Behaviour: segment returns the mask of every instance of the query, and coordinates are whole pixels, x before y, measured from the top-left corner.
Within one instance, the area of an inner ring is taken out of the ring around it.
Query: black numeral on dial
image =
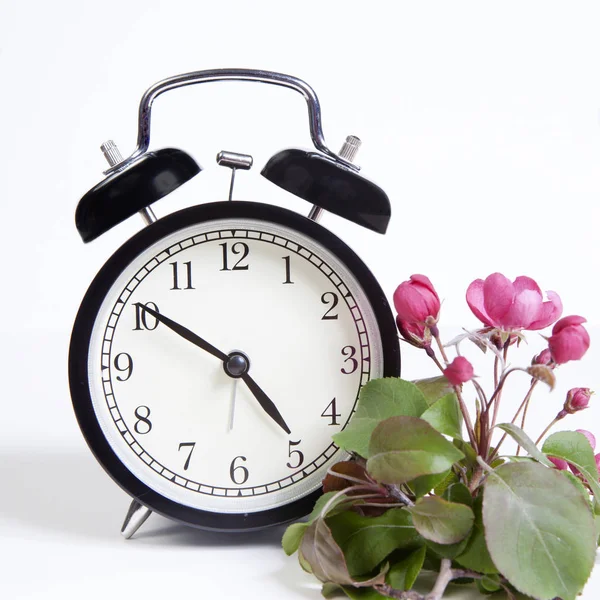
[[[185,268],[184,275],[182,283],[186,282],[184,289],[179,286],[180,282],[179,273],[179,263],[175,262],[169,263],[172,267],[173,287],[169,288],[172,290],[182,290],[180,289],[190,290],[195,289],[192,285],[192,264],[190,260],[186,262],[182,263]]]
[[[327,425],[339,425],[337,418],[342,416],[337,412],[336,399],[337,398],[333,398],[333,399],[327,406],[321,415],[322,417],[326,418],[330,418],[331,422]]]
[[[354,373],[357,369],[359,364],[358,360],[354,357],[356,353],[356,347],[349,345],[342,348],[341,352],[343,356],[347,357],[343,363],[351,363],[341,368],[341,372],[344,374],[350,374]]]
[[[160,322],[153,316],[148,313],[138,304],[134,305],[135,311],[135,324],[134,331],[143,330],[155,330]],[[160,312],[157,306],[154,302],[148,302],[144,305],[158,312]]]
[[[281,258],[285,261],[285,280],[282,284],[291,284],[295,283],[291,280],[291,272],[290,257],[289,255]]]
[[[338,314],[331,314],[334,309],[339,303],[339,299],[338,295],[333,292],[327,292],[322,295],[321,300],[322,303],[329,307],[325,314],[323,315],[322,320],[338,320]]]
[[[297,455],[295,459],[296,464],[292,464],[292,459],[287,463],[287,467],[293,469],[297,469],[302,465],[304,461],[304,457],[303,453],[299,450],[295,450],[291,449],[295,446],[298,446],[301,442],[301,440],[296,441],[298,442],[289,441],[289,446],[288,455],[291,459],[293,455]]]
[[[131,356],[127,353],[120,353],[116,355],[113,363],[116,370],[122,373],[127,373],[123,376],[117,375],[116,378],[119,381],[127,381],[131,377],[133,370],[133,360]]]
[[[139,434],[142,435],[148,434],[152,429],[152,424],[149,418],[151,413],[149,406],[141,405],[135,409],[134,415],[138,418],[134,426],[135,431]]]
[[[248,469],[244,466],[240,464],[236,465],[236,461],[240,460],[245,462],[247,459],[243,456],[237,456],[232,462],[230,468],[230,477],[233,482],[238,485],[242,485],[247,482],[249,477],[249,473]]]
[[[238,242],[233,244],[230,250],[228,243],[219,244],[222,248],[222,261],[223,267],[221,271],[249,270],[249,265],[243,265],[241,264],[247,257],[249,253],[249,248],[247,244],[242,242]],[[241,255],[241,256],[232,268],[228,268],[228,258],[229,252],[234,255],[234,257]]]
[[[179,444],[178,451],[181,451],[182,448],[189,448],[189,453],[186,460],[184,464],[184,470],[188,470],[190,462],[196,443],[194,442],[183,442]]]

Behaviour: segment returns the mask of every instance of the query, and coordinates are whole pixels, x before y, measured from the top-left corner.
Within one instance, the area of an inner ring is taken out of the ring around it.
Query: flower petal
[[[555,324],[553,328],[552,333],[554,335],[558,333],[563,329],[570,326],[576,325],[580,325],[588,321],[584,318],[576,315],[571,315],[561,319]]]
[[[554,361],[558,364],[563,364],[570,361],[581,359],[588,349],[590,345],[590,338],[588,333],[584,328],[579,325],[574,325],[561,329],[560,333],[551,336],[548,340],[549,345]]]
[[[562,302],[558,294],[552,291],[547,291],[546,294],[548,298],[548,301],[543,303],[542,307],[535,321],[529,325],[528,330],[537,330],[546,328],[560,318],[563,309]]]
[[[502,317],[509,311],[514,299],[514,288],[512,282],[502,274],[498,273],[494,273],[485,279],[483,291],[484,305],[486,312],[495,324],[501,323]]]
[[[513,303],[507,312],[500,320],[503,327],[510,329],[525,329],[535,320],[542,309],[542,298],[541,293],[528,289],[524,289],[515,294]]]
[[[402,320],[411,323],[423,322],[429,314],[428,309],[428,304],[416,287],[408,282],[404,282],[399,286],[394,294],[393,300],[397,313]]]
[[[484,303],[484,280],[478,279],[472,282],[469,286],[466,293],[466,299],[469,306],[477,318],[486,326],[493,326],[493,325],[485,310]]]

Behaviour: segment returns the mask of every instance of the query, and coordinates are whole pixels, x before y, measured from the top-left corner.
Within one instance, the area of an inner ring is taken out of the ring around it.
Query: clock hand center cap
[[[250,367],[250,361],[246,354],[240,351],[233,351],[228,355],[226,360],[223,363],[224,370],[227,375],[233,378],[240,378],[248,372]]]

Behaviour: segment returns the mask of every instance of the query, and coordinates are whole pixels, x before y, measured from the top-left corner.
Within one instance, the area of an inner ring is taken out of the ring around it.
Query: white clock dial
[[[197,224],[175,232],[142,252],[120,275],[106,295],[97,316],[90,341],[88,372],[93,408],[104,435],[118,458],[138,479],[165,497],[192,508],[223,513],[250,513],[278,507],[317,490],[328,467],[342,456],[330,437],[345,427],[353,412],[361,386],[372,378],[383,376],[382,343],[373,310],[356,279],[331,252],[293,229],[253,219],[227,219]],[[250,360],[248,373],[275,406],[291,433],[267,414],[246,383],[227,374],[221,359],[192,343],[152,315],[153,310],[195,334],[226,355],[238,350]]]

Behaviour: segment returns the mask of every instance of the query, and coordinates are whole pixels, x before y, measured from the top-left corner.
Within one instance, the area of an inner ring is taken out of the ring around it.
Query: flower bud
[[[577,360],[581,359],[588,349],[590,345],[590,338],[588,333],[582,324],[587,321],[582,317],[572,315],[561,319],[555,324],[552,331],[552,335],[548,340],[553,359],[558,364],[563,364],[572,360]]]
[[[433,318],[433,323],[437,322],[439,316],[440,306],[440,301],[438,295],[429,279],[423,275],[412,275],[409,280],[400,284],[396,290],[393,297],[394,304],[400,320],[410,324],[420,324],[424,325],[429,317]]]
[[[552,354],[549,348],[547,348],[541,352],[532,359],[532,365],[540,365],[551,366],[552,361]]]
[[[563,470],[568,470],[569,465],[566,461],[562,459],[549,456],[548,457],[549,461],[553,463],[558,470],[565,471]]]
[[[563,409],[567,414],[573,414],[588,407],[591,396],[594,393],[588,388],[573,388],[567,393],[567,397]]]
[[[596,446],[596,439],[594,435],[590,432],[586,430],[578,429],[577,432],[583,434],[588,440],[592,448],[592,450],[595,450]]]
[[[430,329],[427,327],[419,324],[409,323],[400,319],[399,314],[396,318],[396,323],[400,334],[405,341],[414,346],[420,348],[428,348],[431,344],[431,336]]]
[[[444,375],[453,386],[457,386],[472,379],[474,375],[473,365],[464,357],[459,356],[454,359],[450,365],[443,371]]]

